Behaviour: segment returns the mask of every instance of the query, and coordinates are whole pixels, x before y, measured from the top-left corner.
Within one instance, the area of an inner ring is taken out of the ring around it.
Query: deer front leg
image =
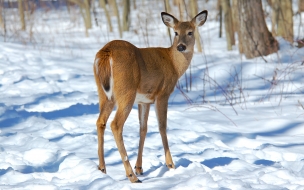
[[[159,126],[159,130],[161,135],[163,145],[165,154],[166,164],[169,169],[171,168],[173,169],[175,168],[169,148],[167,136],[167,116],[168,102],[169,96],[165,96],[167,97],[161,97],[157,98],[156,103],[156,112]]]
[[[135,171],[136,175],[141,175],[143,174],[142,163],[142,158],[144,143],[147,132],[147,122],[149,113],[150,105],[151,104],[139,104],[138,107],[139,118],[140,128],[139,130],[140,134],[139,147],[138,151],[138,155],[137,160],[135,166]]]
[[[111,124],[111,128],[116,142],[117,147],[121,156],[122,161],[124,165],[126,173],[126,175],[132,183],[141,183],[141,182],[136,176],[133,171],[131,166],[129,162],[128,156],[125,148],[122,134],[123,130],[123,126],[132,108],[132,104],[131,103],[129,104],[118,104],[118,108],[115,116],[114,119]]]

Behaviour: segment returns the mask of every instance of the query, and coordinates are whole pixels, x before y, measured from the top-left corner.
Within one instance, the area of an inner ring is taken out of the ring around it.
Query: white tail
[[[166,164],[168,168],[175,168],[169,148],[166,131],[167,125],[167,114],[168,100],[178,80],[187,69],[192,59],[195,41],[194,34],[196,27],[203,25],[207,18],[208,12],[205,10],[196,15],[191,21],[185,22],[180,22],[173,16],[164,12],[160,14],[165,25],[174,29],[175,35],[174,42],[172,46],[168,48],[138,48],[126,41],[118,40],[112,41],[105,45],[96,55],[94,66],[94,74],[98,90],[99,98],[99,105],[100,113],[97,122],[99,166],[99,168],[102,172],[106,173],[104,157],[104,132],[108,118],[115,104],[117,108],[116,114],[111,124],[111,128],[128,177],[131,182],[140,182],[134,173],[129,162],[122,135],[123,126],[131,110],[134,103],[138,103],[140,130],[140,137],[138,155],[137,161],[135,167],[135,174],[142,174],[142,157],[144,142],[147,131],[147,122],[150,104],[155,103],[155,110],[157,115],[159,128],[165,153]]]

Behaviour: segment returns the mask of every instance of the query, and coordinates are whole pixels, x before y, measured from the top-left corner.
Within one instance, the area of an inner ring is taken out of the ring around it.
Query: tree
[[[304,0],[298,0],[298,10],[299,14],[300,12],[304,12]]]
[[[22,0],[18,0],[18,7],[20,19],[21,26],[21,30],[25,30],[26,29],[25,20],[24,10]]]
[[[0,0],[0,27],[4,29],[4,23],[3,10],[3,0]]]
[[[234,31],[233,27],[232,16],[230,2],[230,0],[221,0],[221,5],[223,9],[224,15],[225,29],[227,44],[227,50],[232,50],[232,45],[235,45]]]
[[[218,12],[219,10],[218,16],[219,14],[219,38],[223,37],[222,36],[222,11],[221,0],[217,0],[217,7],[216,5]]]
[[[171,14],[171,9],[170,5],[169,0],[164,0],[165,10],[166,12]],[[170,28],[168,27],[167,29],[170,41],[171,46],[172,45],[171,32]]]
[[[232,15],[233,27],[234,33],[236,32],[238,36],[240,36],[239,23],[238,5],[238,0],[232,0],[232,9],[231,7]],[[239,51],[242,55],[243,51],[242,46],[242,41],[240,37],[238,39],[238,45]]]
[[[106,0],[99,0],[100,4],[100,5],[104,10],[107,20],[109,28],[109,31],[112,32],[113,32],[112,24],[110,15],[106,6]]]
[[[91,14],[90,9],[90,4],[89,0],[68,0],[71,2],[77,4],[80,8],[81,14],[84,20],[86,32],[86,36],[90,35],[88,33],[88,29],[92,28]]]
[[[169,0],[164,0],[165,6],[165,8],[166,12],[171,14],[171,9],[170,5]]]
[[[186,8],[185,1],[183,0],[177,0],[176,2],[179,9],[180,19],[180,21],[184,21],[185,20],[184,17]]]
[[[293,15],[292,4],[292,0],[279,0],[281,1],[276,0],[272,0],[271,2],[272,12],[272,33],[275,35],[281,36],[288,41],[292,43],[294,35],[293,34]]]
[[[116,0],[112,0],[114,1],[110,1],[113,3],[114,13],[117,17],[117,21],[119,32],[120,38],[122,38],[122,27],[121,26],[119,13],[117,4]]]
[[[0,4],[1,2],[0,7],[0,27],[2,27],[4,31],[4,41],[6,41],[6,31],[7,33],[6,26],[6,22],[4,8],[4,0],[0,0]]]
[[[264,14],[262,8],[262,4],[261,0],[238,0],[239,26],[239,30],[240,38],[242,42],[242,48],[246,58],[252,58],[267,55],[278,51],[279,47],[277,40],[273,37],[271,33],[269,32],[264,19]]]
[[[197,0],[190,0],[191,16],[193,18],[198,14],[198,10],[197,9],[198,5],[197,4]],[[194,33],[196,41],[196,44],[198,52],[202,52],[202,46],[201,46],[199,34],[197,28],[196,31]]]
[[[123,0],[124,5],[122,6],[124,6],[123,15],[123,31],[129,31],[129,21],[130,23],[129,19],[130,9],[130,4],[131,6],[130,0]]]

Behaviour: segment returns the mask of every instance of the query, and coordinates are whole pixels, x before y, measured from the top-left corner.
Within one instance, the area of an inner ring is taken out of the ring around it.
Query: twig
[[[303,105],[300,101],[299,99],[298,102],[300,106],[301,106],[304,111],[304,106]]]
[[[223,94],[228,102],[229,102],[229,104],[233,109],[237,116],[238,114],[233,105],[232,101],[230,101],[229,95],[227,93],[217,82],[208,75],[209,80],[210,79],[222,90]]]
[[[231,119],[225,114],[222,112],[216,107],[212,105],[208,105],[211,107],[200,105],[195,105],[193,106],[187,109],[189,109],[195,107],[203,107],[209,109],[213,111],[218,111],[220,113],[230,121],[234,126],[238,127],[235,122]]]

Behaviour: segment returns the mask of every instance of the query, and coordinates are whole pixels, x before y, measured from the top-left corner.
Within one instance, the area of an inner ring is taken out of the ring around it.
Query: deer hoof
[[[102,168],[98,167],[98,168],[101,172],[106,174],[106,172],[105,168]]]
[[[136,172],[134,173],[137,175],[143,175],[143,172],[140,173]]]
[[[127,176],[132,183],[142,183],[137,177],[132,175],[131,173],[129,176]]]
[[[175,169],[175,166],[173,164],[170,164],[166,165],[169,169]]]
[[[143,170],[141,166],[137,167],[135,165],[134,170],[135,168],[135,174],[138,175],[143,175]]]

